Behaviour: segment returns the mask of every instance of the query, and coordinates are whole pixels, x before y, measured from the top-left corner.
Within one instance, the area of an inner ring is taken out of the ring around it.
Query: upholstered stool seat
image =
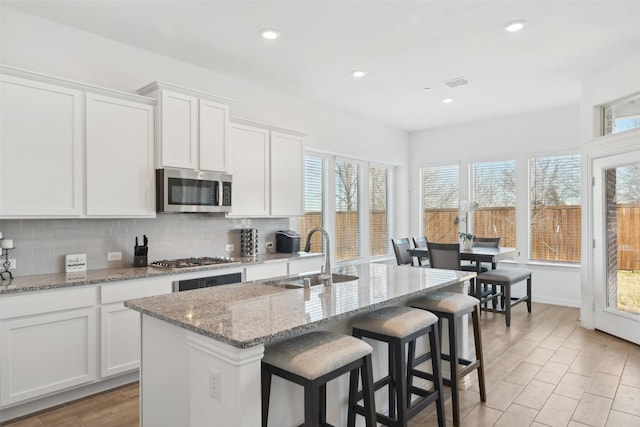
[[[365,417],[367,426],[375,427],[375,411],[373,397],[373,387],[371,357],[372,347],[363,341],[350,336],[326,331],[316,331],[272,345],[266,349],[262,362],[262,426],[267,427],[270,396],[271,375],[276,375],[304,386],[305,400],[305,426],[329,426],[326,422],[326,383],[331,380],[347,372],[351,372],[351,381],[353,390],[350,394],[349,418],[355,422],[355,398],[354,394],[360,371],[363,387],[364,410],[360,411]]]
[[[493,312],[505,314],[506,327],[510,326],[511,318],[511,311],[512,307],[526,300],[528,313],[531,313],[531,285],[532,271],[523,268],[505,267],[501,267],[477,275],[476,279],[478,290],[481,285],[491,285],[501,287],[502,291],[494,295],[484,296],[479,296],[482,304],[490,300],[496,301],[500,297],[501,306],[492,308],[482,307],[483,311]],[[519,298],[512,298],[511,293],[511,287],[515,284],[525,280],[527,281],[526,288],[526,295]]]
[[[486,403],[486,393],[481,335],[479,321],[479,300],[467,295],[449,292],[438,292],[410,301],[409,306],[422,309],[433,313],[441,320],[438,324],[440,336],[442,331],[442,318],[446,319],[448,324],[449,338],[449,354],[442,354],[441,358],[450,362],[450,379],[443,378],[443,383],[451,388],[451,392],[453,412],[453,422],[456,427],[460,426],[460,405],[458,389],[458,379],[462,378],[477,369],[481,401]],[[458,319],[468,313],[472,314],[476,360],[472,361],[460,357],[457,342],[459,334],[457,323]],[[431,380],[431,375],[417,372],[416,376]],[[423,359],[417,359],[415,363],[422,363]]]
[[[440,369],[441,365],[438,330],[438,317],[426,311],[408,307],[388,306],[356,318],[352,323],[354,337],[372,339],[388,343],[388,374],[374,383],[374,391],[388,386],[389,408],[389,416],[377,413],[377,422],[387,426],[399,426],[406,427],[409,420],[429,404],[436,402],[438,425],[444,427],[445,423],[444,412],[444,401],[442,391],[442,377]],[[432,359],[432,379],[434,390],[428,390],[413,386],[412,377],[422,373],[414,367],[416,339],[425,335],[429,337],[430,351],[427,355],[421,356],[421,360]],[[412,394],[418,395],[418,399],[412,402]],[[408,355],[405,348],[408,342]],[[357,406],[356,411],[364,409]]]

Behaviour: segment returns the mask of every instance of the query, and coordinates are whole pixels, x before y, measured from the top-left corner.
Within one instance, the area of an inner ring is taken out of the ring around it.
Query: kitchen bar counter
[[[364,312],[395,301],[459,283],[469,279],[476,274],[461,271],[418,268],[373,263],[340,267],[333,271],[342,274],[357,276],[357,280],[325,286],[320,284],[309,289],[288,289],[255,282],[249,282],[139,299],[125,302],[125,306],[193,332],[239,348],[244,348],[266,343]],[[267,282],[279,282],[270,278]]]
[[[111,282],[115,281],[132,280],[154,277],[189,273],[201,271],[217,270],[241,266],[239,267],[275,262],[284,262],[313,257],[321,257],[322,253],[310,253],[301,252],[297,253],[286,253],[262,254],[256,257],[234,257],[237,263],[218,264],[180,269],[169,269],[154,267],[132,267],[92,270],[76,273],[56,273],[24,276],[0,282],[0,295],[7,294],[41,291],[49,289],[53,289]]]
[[[338,267],[334,272],[359,277],[355,280],[326,286],[320,284],[307,289],[286,289],[255,281],[126,301],[125,306],[142,312],[141,409],[141,427],[218,426],[254,427],[261,425],[260,382],[261,362],[265,347],[276,341],[308,331],[319,329],[351,334],[350,322],[353,317],[385,305],[405,305],[416,296],[444,289],[454,292],[465,292],[464,282],[477,273],[372,263]],[[299,386],[276,379],[273,383],[270,411],[270,425],[287,426],[301,424],[303,404]],[[339,427],[345,425],[348,375],[327,384],[327,421]],[[381,377],[381,369],[387,366],[385,344],[374,343],[374,377]],[[387,400],[382,393],[375,399],[383,412]]]

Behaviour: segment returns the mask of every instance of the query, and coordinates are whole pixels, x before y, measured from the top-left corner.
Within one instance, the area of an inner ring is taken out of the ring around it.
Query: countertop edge
[[[182,269],[165,269],[154,267],[125,267],[121,268],[89,270],[81,273],[50,273],[17,277],[13,279],[0,282],[0,295],[16,295],[48,290],[77,287],[105,283],[132,280],[137,280],[158,277],[192,273],[204,271],[212,271],[224,269],[241,268],[253,265],[269,264],[281,262],[286,262],[315,257],[321,257],[323,253],[299,253],[283,254],[266,254],[256,257],[238,258],[238,263],[220,264]],[[21,285],[21,283],[30,281],[37,282],[32,285],[27,284]],[[270,255],[278,255],[272,259]]]

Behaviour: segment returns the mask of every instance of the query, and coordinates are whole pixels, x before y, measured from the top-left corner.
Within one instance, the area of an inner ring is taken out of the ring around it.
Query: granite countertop
[[[239,263],[220,264],[189,268],[177,269],[168,269],[153,267],[132,267],[92,270],[78,273],[56,273],[35,275],[16,277],[11,280],[0,281],[0,295],[40,291],[44,290],[110,282],[114,281],[131,280],[196,272],[223,269],[275,262],[284,262],[299,259],[323,256],[321,253],[311,253],[299,252],[297,253],[285,253],[263,254],[256,257],[237,257],[233,258]]]
[[[459,283],[473,277],[476,273],[468,272],[371,263],[338,267],[334,272],[357,276],[358,280],[341,283],[335,283],[331,286],[317,285],[307,289],[288,289],[264,284],[258,281],[209,288],[125,301],[125,306],[193,332],[239,348],[245,348],[269,342],[367,311],[383,305]]]

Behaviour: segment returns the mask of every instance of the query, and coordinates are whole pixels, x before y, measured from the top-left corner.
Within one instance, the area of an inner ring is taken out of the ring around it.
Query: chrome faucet
[[[320,273],[319,279],[323,281],[325,285],[332,285],[331,267],[330,260],[331,260],[330,253],[330,238],[328,232],[324,228],[320,227],[315,227],[309,231],[306,240],[305,248],[305,252],[309,252],[311,245],[311,238],[313,234],[317,232],[321,232],[323,237],[325,241],[325,250],[323,254],[324,260],[324,265],[321,270],[321,275]]]

